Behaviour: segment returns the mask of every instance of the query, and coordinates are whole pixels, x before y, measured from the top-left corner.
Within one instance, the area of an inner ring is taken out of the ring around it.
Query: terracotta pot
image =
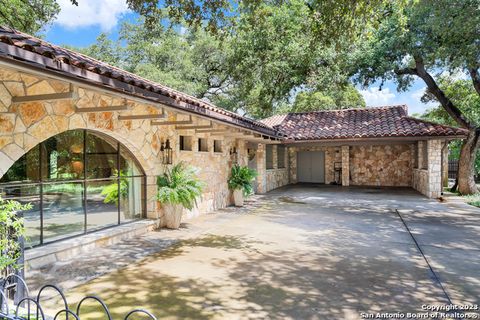
[[[235,189],[233,192],[234,201],[234,205],[237,207],[242,207],[244,204],[244,200],[243,191],[240,189]]]
[[[164,204],[163,207],[164,208],[165,226],[170,229],[177,229],[180,227],[182,215],[184,209],[182,205],[176,204],[178,205]]]

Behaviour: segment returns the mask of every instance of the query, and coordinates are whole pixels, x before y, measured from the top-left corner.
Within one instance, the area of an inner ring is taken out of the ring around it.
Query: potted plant
[[[228,185],[231,190],[233,190],[234,202],[235,206],[239,207],[243,206],[244,201],[244,197],[253,194],[253,181],[257,175],[256,171],[246,166],[240,166],[237,164],[232,167],[231,171],[231,175],[228,181]]]
[[[196,199],[201,196],[203,185],[196,175],[196,169],[185,165],[182,161],[170,169],[167,169],[163,175],[157,178],[157,184],[158,188],[157,199],[162,205],[164,209],[166,224],[167,228],[175,229],[179,228],[181,221],[183,211],[185,208],[191,210],[196,204]]]

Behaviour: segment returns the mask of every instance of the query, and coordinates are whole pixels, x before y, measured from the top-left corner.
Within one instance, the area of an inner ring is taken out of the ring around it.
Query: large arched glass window
[[[24,203],[32,203],[32,209],[23,213],[27,232],[27,245],[35,246],[142,218],[145,211],[145,176],[141,168],[127,149],[117,141],[98,133],[86,130],[72,130],[57,135],[39,144],[15,162],[0,180],[0,194],[3,199],[12,199]]]

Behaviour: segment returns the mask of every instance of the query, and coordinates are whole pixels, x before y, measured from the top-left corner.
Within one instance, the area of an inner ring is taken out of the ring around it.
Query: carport
[[[389,187],[411,187],[431,198],[439,197],[448,178],[448,144],[451,140],[464,138],[467,132],[463,129],[440,125],[408,116],[408,111],[406,105],[359,109],[350,109],[286,114],[265,119],[264,123],[269,125],[283,133],[289,138],[283,142],[288,146],[289,164],[289,183],[300,183],[298,182],[362,186]]]

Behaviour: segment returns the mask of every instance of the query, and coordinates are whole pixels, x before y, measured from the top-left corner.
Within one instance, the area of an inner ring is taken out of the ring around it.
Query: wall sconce
[[[160,150],[162,154],[162,163],[165,164],[172,164],[172,155],[173,151],[170,145],[170,142],[168,138],[165,143],[163,141],[161,144]]]

